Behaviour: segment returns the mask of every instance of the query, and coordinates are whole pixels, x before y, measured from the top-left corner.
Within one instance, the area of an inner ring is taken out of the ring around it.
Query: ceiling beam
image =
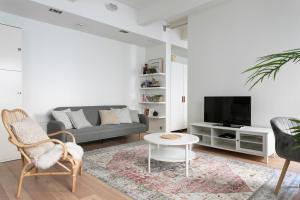
[[[163,20],[167,21],[171,21],[188,15],[195,10],[199,9],[199,7],[207,6],[207,5],[215,2],[220,0],[163,0],[156,3],[150,4],[138,10],[138,23],[141,25],[148,25],[156,21]]]

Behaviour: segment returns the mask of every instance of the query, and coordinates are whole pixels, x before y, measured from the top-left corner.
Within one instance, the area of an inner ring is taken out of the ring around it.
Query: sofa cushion
[[[140,123],[138,122],[140,122],[139,118],[138,114],[139,116],[139,112],[136,110],[130,110],[130,114],[132,122]]]
[[[92,125],[87,120],[84,114],[82,109],[81,109],[77,111],[69,112],[67,113],[74,127],[77,129],[88,127],[91,127]]]
[[[101,125],[116,124],[120,124],[120,120],[118,115],[116,111],[114,110],[100,110],[99,112],[101,120]]]
[[[73,126],[67,114],[67,112],[71,112],[71,109],[64,109],[66,110],[62,110],[58,111],[54,110],[51,112],[53,117],[56,121],[59,121],[63,123],[66,129],[70,129],[74,127]]]
[[[108,105],[106,106],[88,106],[70,107],[59,107],[54,109],[55,111],[59,111],[67,109],[71,109],[71,111],[76,111],[80,109],[83,109],[83,111],[87,119],[93,126],[100,125],[101,122],[99,114],[99,110],[109,110],[114,108],[116,109],[120,108],[124,108],[127,106],[123,105]]]
[[[129,124],[125,124],[109,125],[104,125],[85,128],[79,129],[70,129],[69,131],[76,137],[76,141],[79,143],[97,140],[116,137],[130,134],[134,134],[143,132],[147,131],[147,127],[145,124],[137,123],[133,123]]]
[[[115,112],[119,119],[119,122],[122,123],[132,123],[132,122],[129,109],[127,108],[123,108],[121,109],[112,109],[113,112]],[[102,118],[101,119],[102,121]]]

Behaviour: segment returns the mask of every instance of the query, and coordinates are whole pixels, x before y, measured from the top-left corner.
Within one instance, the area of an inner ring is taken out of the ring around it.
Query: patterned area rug
[[[300,175],[293,173],[288,173],[283,184],[280,194],[277,197],[272,194],[279,176],[279,171],[274,169],[225,158],[197,152],[189,172],[190,176],[186,179],[185,174],[185,163],[168,163],[151,160],[151,174],[147,174],[147,145],[143,142],[138,142],[129,144],[105,148],[92,151],[85,153],[85,170],[90,174],[100,179],[134,199],[143,200],[163,200],[167,199],[180,200],[184,200],[188,199],[195,200],[233,200],[277,200],[281,199],[290,200],[298,189],[297,186],[300,182]]]

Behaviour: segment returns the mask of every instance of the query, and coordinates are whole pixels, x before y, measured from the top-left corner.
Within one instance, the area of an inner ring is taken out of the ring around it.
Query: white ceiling
[[[64,11],[61,15],[54,14],[48,11],[50,7],[31,1],[19,0],[0,0],[0,11],[2,11],[29,18],[48,23],[56,25],[73,29],[84,32],[117,40],[124,42],[141,46],[151,46],[155,45],[162,44],[162,42],[158,40],[142,35],[131,32],[127,34],[120,33],[119,28],[93,20],[77,15],[70,13]],[[81,27],[77,26],[76,24],[82,24],[85,26]]]
[[[127,5],[134,8],[141,8],[146,6],[150,4],[157,3],[161,0],[115,0],[119,2]]]
[[[161,27],[168,22],[170,23],[170,28],[174,28],[181,24],[182,17],[187,16],[197,8],[205,6],[213,2],[224,1],[226,0],[0,0],[0,10],[14,14],[57,25],[77,30],[122,41],[142,46],[151,46],[160,44],[166,40],[166,34]],[[109,2],[119,2],[133,7],[135,10],[127,8],[121,9],[117,12],[107,12],[104,5]],[[60,16],[54,15],[48,11],[51,6],[64,11]],[[181,46],[187,47],[186,42],[179,38],[175,38],[173,42]],[[122,27],[130,32],[129,34],[121,34],[118,27]],[[75,26],[75,24],[84,24],[84,27]],[[102,12],[97,11],[102,9]],[[70,1],[76,3],[70,3]]]
[[[170,22],[175,20],[175,21],[183,17],[187,17],[188,15],[192,13],[196,10],[200,8],[204,8],[208,6],[216,4],[223,1],[229,1],[227,0],[113,0],[120,3],[125,4],[137,10],[137,20],[139,25],[148,25],[155,22],[160,21],[165,21]],[[114,1],[112,0],[106,0],[109,1]]]

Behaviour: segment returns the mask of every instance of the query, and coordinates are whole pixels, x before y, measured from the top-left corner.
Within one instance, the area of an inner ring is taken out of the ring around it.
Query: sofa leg
[[[142,138],[142,133],[139,133],[139,139],[141,142]]]

